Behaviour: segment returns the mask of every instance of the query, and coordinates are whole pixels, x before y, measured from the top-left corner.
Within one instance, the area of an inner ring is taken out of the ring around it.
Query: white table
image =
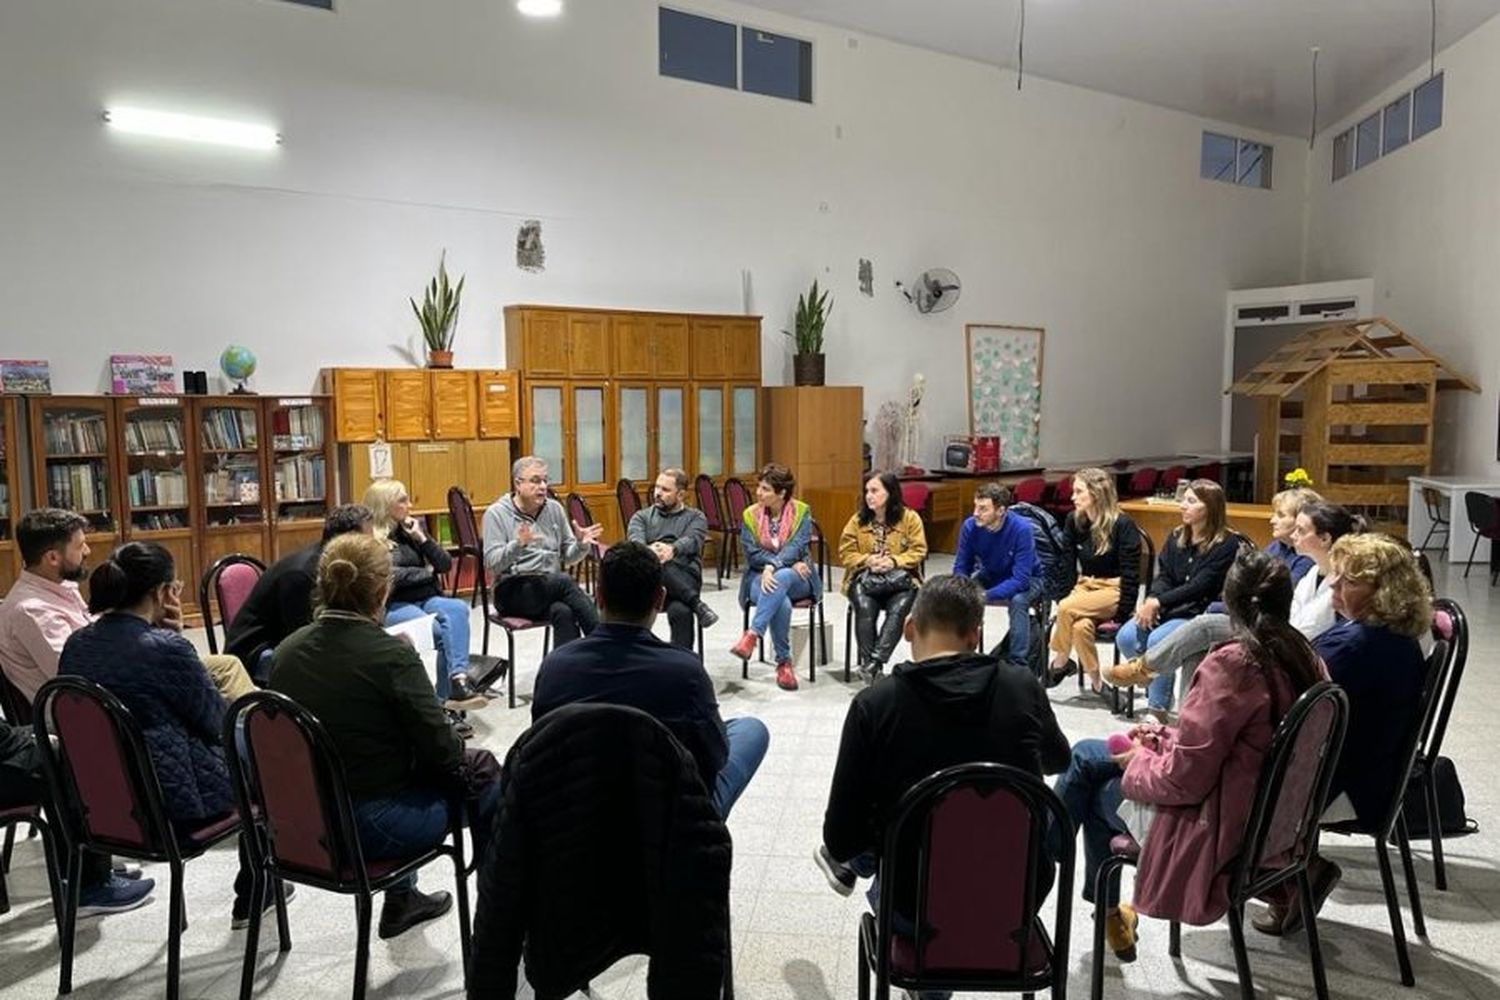
[[[1429,487],[1448,497],[1450,528],[1444,555],[1449,564],[1466,562],[1476,537],[1470,528],[1463,495],[1471,491],[1500,496],[1500,481],[1446,476],[1409,476],[1409,495],[1407,537],[1413,546],[1420,545],[1428,533],[1431,524],[1421,492],[1424,487]],[[1481,538],[1473,556],[1474,562],[1488,565],[1490,559],[1490,540]]]

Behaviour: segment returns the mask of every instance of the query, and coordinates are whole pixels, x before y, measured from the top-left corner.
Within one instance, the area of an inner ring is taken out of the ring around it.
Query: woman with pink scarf
[[[749,628],[731,648],[733,654],[748,662],[761,638],[769,629],[776,659],[776,682],[784,690],[797,690],[798,684],[792,660],[789,636],[793,602],[820,595],[822,586],[814,565],[809,561],[813,518],[808,505],[791,497],[796,482],[790,469],[778,463],[769,463],[761,470],[757,480],[756,503],[744,511],[741,527],[741,545],[747,561],[739,598],[742,607],[755,606]]]

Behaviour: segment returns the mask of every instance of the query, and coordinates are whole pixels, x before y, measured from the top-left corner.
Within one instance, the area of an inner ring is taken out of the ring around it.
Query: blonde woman
[[[1064,534],[1079,563],[1079,578],[1072,592],[1059,603],[1050,645],[1053,654],[1049,667],[1049,684],[1054,686],[1081,666],[1096,693],[1101,689],[1098,655],[1095,640],[1097,623],[1111,621],[1126,624],[1135,608],[1139,583],[1140,531],[1131,519],[1119,509],[1114,477],[1100,468],[1086,468],[1074,473],[1072,495],[1074,509],[1064,523]],[[1076,651],[1077,661],[1069,658],[1070,650]]]
[[[421,520],[412,516],[408,491],[402,482],[391,478],[372,482],[362,501],[372,512],[374,535],[390,553],[392,565],[392,585],[385,612],[386,624],[394,624],[429,614],[434,616],[434,637],[438,651],[437,694],[440,700],[465,701],[476,697],[476,690],[468,675],[470,634],[469,607],[464,602],[442,595],[441,578],[451,568],[451,557],[445,549],[426,534]]]
[[[1271,500],[1272,512],[1269,519],[1273,540],[1266,546],[1266,551],[1288,566],[1294,587],[1298,585],[1302,578],[1314,565],[1314,560],[1296,547],[1294,539],[1297,515],[1308,505],[1322,502],[1322,496],[1311,489],[1303,487],[1295,487],[1276,493]]]

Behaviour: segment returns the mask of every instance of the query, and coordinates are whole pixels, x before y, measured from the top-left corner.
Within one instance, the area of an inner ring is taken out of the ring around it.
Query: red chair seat
[[[33,804],[18,805],[0,808],[0,823],[17,822],[23,822],[40,815],[40,806]]]
[[[1121,623],[1113,621],[1097,623],[1095,628],[1096,638],[1102,638],[1111,637],[1117,634],[1122,627]]]
[[[232,812],[226,815],[207,822],[203,826],[186,833],[186,838],[195,845],[201,846],[211,843],[229,831],[236,828],[240,825],[240,817],[238,812]]]
[[[509,629],[518,631],[532,628],[546,626],[547,622],[525,618],[505,615],[501,614],[494,617],[494,621]]]
[[[1141,850],[1140,844],[1129,834],[1118,834],[1110,840],[1110,849],[1112,853],[1135,860],[1139,858]]]
[[[1047,975],[1050,966],[1051,952],[1043,924],[1038,920],[1029,939],[1028,948],[1028,968],[1024,971],[1033,975]],[[897,934],[893,936],[891,951],[891,970],[895,977],[910,977],[916,974],[917,967],[915,943],[912,938]],[[981,970],[966,968],[950,970],[957,975],[973,975],[986,972],[997,972],[1014,975],[1015,970]],[[932,974],[940,971],[929,968],[927,973]]]

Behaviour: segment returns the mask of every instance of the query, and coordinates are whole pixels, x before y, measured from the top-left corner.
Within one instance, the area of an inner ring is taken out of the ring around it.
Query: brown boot
[[[1121,902],[1118,907],[1112,908],[1106,912],[1105,935],[1107,945],[1122,963],[1134,962],[1136,958],[1137,929],[1139,918],[1131,905]]]
[[[1156,676],[1147,665],[1144,657],[1138,657],[1118,664],[1101,666],[1101,675],[1105,682],[1120,688],[1138,685],[1145,686]]]

